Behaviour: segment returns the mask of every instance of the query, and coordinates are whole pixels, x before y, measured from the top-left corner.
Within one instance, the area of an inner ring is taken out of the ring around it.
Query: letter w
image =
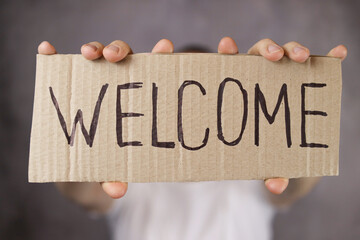
[[[92,121],[90,127],[90,132],[89,134],[85,127],[83,121],[83,114],[81,109],[78,109],[78,110],[74,119],[73,126],[71,131],[71,135],[70,136],[67,130],[67,125],[61,112],[56,97],[55,97],[53,92],[52,87],[49,87],[51,98],[57,112],[58,117],[62,128],[69,145],[73,147],[75,135],[77,122],[80,122],[81,128],[83,134],[87,144],[91,147],[92,147],[95,134],[98,122],[101,105],[103,99],[105,94],[108,87],[108,83],[102,86],[94,111]]]

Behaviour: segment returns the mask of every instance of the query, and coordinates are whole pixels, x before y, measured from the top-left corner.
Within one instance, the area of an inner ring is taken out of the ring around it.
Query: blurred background
[[[59,53],[80,53],[81,44],[96,40],[106,44],[116,39],[124,40],[132,46],[134,52],[148,52],[160,38],[167,38],[173,41],[177,49],[187,44],[203,44],[216,52],[218,41],[224,36],[231,36],[237,41],[240,52],[244,52],[257,41],[263,38],[271,38],[281,45],[292,40],[297,41],[308,47],[312,54],[325,55],[330,49],[339,44],[343,44],[348,47],[349,55],[343,65],[343,89],[341,131],[340,177],[324,177],[311,193],[292,207],[277,214],[274,221],[274,239],[360,239],[360,160],[360,81],[359,77],[360,49],[360,1],[268,0],[234,1],[195,0],[172,1],[160,0],[153,1],[147,0],[99,1],[91,0],[77,1],[67,0],[57,1],[35,0],[12,1],[0,0],[0,7],[0,165],[0,239],[108,239],[109,235],[105,219],[93,217],[61,196],[53,184],[28,184],[27,177],[29,142],[32,113],[35,72],[35,57],[38,45],[42,40],[47,40],[54,45]]]

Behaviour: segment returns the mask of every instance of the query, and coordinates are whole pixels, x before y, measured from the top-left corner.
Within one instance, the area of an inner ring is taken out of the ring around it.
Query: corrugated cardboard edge
[[[64,180],[62,179],[56,179],[52,180],[44,179],[37,177],[31,177],[31,167],[39,169],[40,168],[42,168],[39,164],[38,162],[35,162],[30,159],[29,166],[29,181],[32,182],[38,182],[59,181],[94,181],[91,179],[77,179],[79,178],[69,179]],[[221,176],[224,178],[219,179],[215,179],[216,180],[220,180],[225,179],[223,180],[232,179],[258,179],[257,177],[251,178],[245,177],[247,178],[242,178],[238,176],[230,176],[232,177],[226,176]],[[336,164],[332,166],[332,173],[327,175],[338,175],[339,171],[338,167],[338,163],[336,163]],[[199,178],[200,179],[185,178],[180,180],[182,181],[194,181],[198,180],[203,181],[204,179]],[[339,72],[340,78],[340,100],[341,98],[341,67]],[[323,175],[318,173],[314,173],[312,174],[308,176],[321,176]],[[109,180],[118,180],[131,181],[131,179],[106,179]],[[286,176],[282,175],[281,177],[289,177],[289,178],[296,177],[300,177],[298,176]],[[36,91],[37,87],[36,85],[35,93],[35,97],[38,95],[37,90]],[[340,121],[340,108],[338,109],[339,113],[339,123]],[[268,175],[268,177],[279,177],[281,176],[272,176]],[[73,55],[64,55],[72,58]],[[37,65],[37,72],[39,71],[39,67]],[[36,84],[41,80],[37,79]],[[97,179],[98,181],[101,180],[105,180],[103,179]],[[213,179],[205,179],[206,180],[215,180]],[[138,56],[138,54],[136,54],[132,56]],[[35,112],[35,104],[34,106],[34,114]],[[186,54],[178,54],[181,55],[188,55]],[[32,134],[33,132],[33,125],[32,127]],[[77,137],[79,140],[79,136],[83,137],[79,135]],[[338,59],[335,60],[338,61]],[[148,54],[143,54],[146,55]],[[163,55],[165,54],[160,54]],[[213,54],[216,55],[218,54]],[[247,55],[242,55],[245,56]],[[33,118],[34,120],[34,115]],[[339,142],[339,137],[338,140]]]

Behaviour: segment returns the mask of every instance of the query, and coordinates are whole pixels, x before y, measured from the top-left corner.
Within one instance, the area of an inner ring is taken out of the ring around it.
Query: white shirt
[[[272,238],[272,221],[275,211],[274,207],[268,202],[264,192],[263,181],[252,181],[231,181],[184,183],[129,183],[127,194],[121,199],[115,201],[108,215],[112,236],[114,240],[193,240],[213,239],[230,240],[234,239],[259,240],[267,240]]]

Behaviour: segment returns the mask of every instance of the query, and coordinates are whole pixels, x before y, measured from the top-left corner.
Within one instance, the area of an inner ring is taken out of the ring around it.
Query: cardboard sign
[[[122,181],[129,182],[196,181],[238,179],[261,179],[273,177],[285,177],[292,178],[314,176],[338,175],[339,137],[341,94],[341,63],[339,59],[328,57],[311,57],[304,63],[296,63],[286,58],[278,62],[271,62],[260,56],[208,54],[135,54],[118,63],[110,63],[102,59],[94,61],[85,60],[81,55],[37,55],[36,84],[31,139],[29,169],[29,182],[79,181]]]

